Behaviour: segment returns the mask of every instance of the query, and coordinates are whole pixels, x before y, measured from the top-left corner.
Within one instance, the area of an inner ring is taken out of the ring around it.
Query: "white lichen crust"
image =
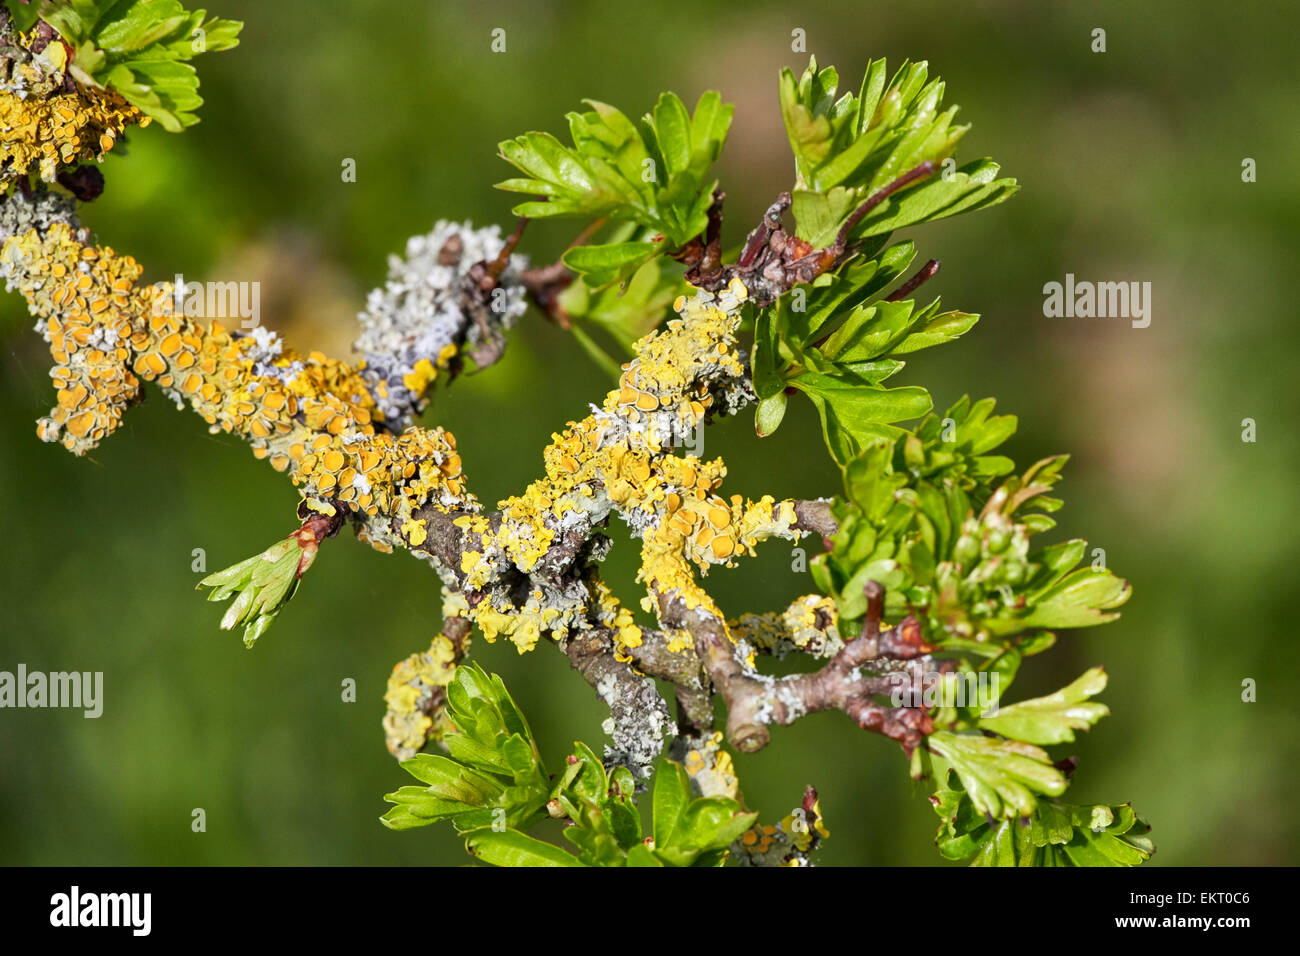
[[[439,220],[431,232],[408,239],[404,256],[389,256],[387,283],[369,293],[366,310],[358,315],[362,332],[354,347],[364,356],[363,374],[382,413],[385,427],[398,433],[411,424],[427,404],[426,392],[439,373],[446,370],[457,355],[510,327],[526,309],[525,290],[518,276],[528,265],[523,255],[511,255],[488,298],[488,307],[479,312],[487,328],[466,307],[466,286],[473,264],[495,261],[506,245],[496,225],[474,230],[471,224]]]

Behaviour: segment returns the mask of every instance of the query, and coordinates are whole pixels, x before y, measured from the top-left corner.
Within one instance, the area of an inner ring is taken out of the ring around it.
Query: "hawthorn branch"
[[[760,676],[745,659],[745,646],[734,643],[727,634],[725,623],[706,609],[687,607],[678,594],[660,594],[661,616],[689,630],[711,683],[728,707],[727,738],[739,751],[752,752],[762,749],[770,740],[769,724],[788,725],[808,713],[838,709],[864,728],[898,741],[909,755],[934,728],[926,708],[886,707],[875,702],[876,696],[889,694],[917,668],[925,665],[927,655],[935,649],[923,642],[918,621],[910,616],[885,632],[880,629],[885,590],[877,582],[867,583],[868,612],[862,635],[847,643],[833,659],[818,671],[779,678]],[[902,662],[902,667],[873,668],[865,666],[877,661]]]
[[[704,237],[697,237],[673,255],[688,267],[685,278],[698,288],[716,292],[738,277],[749,290],[751,300],[761,307],[769,304],[798,284],[810,282],[818,276],[837,268],[857,251],[858,244],[850,241],[851,234],[865,216],[895,193],[933,174],[936,166],[927,159],[869,195],[845,220],[832,243],[821,249],[785,231],[781,218],[792,205],[791,193],[784,192],[769,206],[760,222],[750,233],[737,261],[726,266],[721,263],[718,248],[724,194],[719,190],[714,193]],[[919,281],[931,277],[932,271]]]
[[[886,301],[901,301],[937,274],[941,264],[938,259],[930,259],[921,269],[892,293],[886,297]]]
[[[454,344],[483,367],[500,355],[502,322],[489,315],[527,221],[522,219],[498,253],[467,263],[468,251],[481,235],[454,233],[430,253],[439,266],[464,270],[442,294],[461,314],[458,329],[425,343],[418,313],[395,299],[373,316],[363,369],[313,353],[302,357],[270,341],[168,310],[176,292],[166,283],[144,286],[137,262],[93,243],[68,202],[33,192],[10,200],[0,238],[7,279],[26,296],[53,354],[59,402],[38,433],[82,455],[111,434],[150,381],[204,417],[211,427],[239,436],[298,486],[307,510],[299,538],[306,554],[347,522],[379,550],[408,549],[433,565],[447,591],[447,627],[426,650],[401,663],[391,686],[402,751],[411,749],[410,733],[427,731],[473,624],[490,640],[505,635],[523,652],[545,637],[565,648],[578,671],[620,700],[635,700],[642,714],[667,712],[649,678],[667,679],[678,689],[679,725],[696,734],[712,726],[711,693],[726,674],[700,652],[708,643],[663,619],[658,628],[639,628],[599,581],[595,568],[610,546],[604,530],[616,512],[643,538],[642,578],[651,593],[668,583],[725,624],[694,577],[696,568],[732,563],[768,538],[834,533],[834,523],[825,502],[755,501],[719,493],[726,465],[673,454],[673,437],[745,406],[754,399],[735,338],[743,304],[754,297],[739,271],[678,303],[680,318],[646,339],[601,408],[565,429],[544,452],[545,475],[488,513],[470,491],[452,435],[440,428],[408,427],[443,361]],[[761,297],[771,292],[782,267],[811,252],[780,230],[785,199],[771,210],[743,259]],[[557,297],[571,278],[559,262],[508,279],[561,321]],[[719,276],[722,191],[718,191],[698,251],[698,273]],[[416,352],[384,352],[396,334],[421,341]]]
[[[618,658],[613,633],[609,628],[594,626],[576,636],[560,643],[571,665],[609,708],[611,716],[607,731],[613,742],[606,747],[605,762],[607,766],[626,766],[638,778],[645,779],[652,775],[654,762],[672,725],[668,709],[653,680],[636,672],[628,662]]]
[[[838,525],[833,516],[830,501],[825,499],[795,501],[794,506],[796,517],[796,526],[801,530],[820,535],[828,539],[833,536],[838,529]]]
[[[571,322],[567,314],[559,303],[559,296],[572,282],[573,275],[563,263],[558,261],[549,265],[523,270],[518,277],[526,290],[529,300],[548,318],[567,331],[571,326]]]

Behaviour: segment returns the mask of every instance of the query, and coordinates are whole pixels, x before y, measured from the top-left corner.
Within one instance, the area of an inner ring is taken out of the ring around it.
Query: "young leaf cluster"
[[[854,255],[837,269],[793,290],[757,317],[752,369],[757,396],[756,429],[763,436],[779,427],[790,393],[803,391],[817,408],[829,451],[842,466],[861,452],[864,442],[898,435],[896,423],[920,418],[932,407],[929,394],[920,387],[886,388],[881,384],[903,367],[902,355],[957,339],[975,324],[979,316],[957,311],[941,312],[938,299],[927,305],[878,299],[909,265],[916,251],[910,242],[886,243],[894,230],[1001,203],[1018,189],[1013,179],[997,179],[998,164],[982,159],[957,169],[950,156],[969,127],[952,125],[958,107],[941,108],[945,84],[927,78],[926,63],[905,63],[888,81],[884,59],[869,63],[859,94],[837,95],[839,76],[834,68],[819,69],[814,58],[798,80],[790,69],[782,71],[779,88],[782,117],[795,160],[795,183],[791,195],[797,236],[816,249],[834,245],[865,200],[927,163],[937,172],[893,192],[863,214],[846,234]]]
[[[935,842],[944,858],[960,861],[969,860],[972,866],[1135,866],[1149,859],[1156,849],[1148,836],[1151,826],[1128,805],[1070,805],[1051,799],[1039,799],[1031,813],[1023,818],[991,820],[980,813],[960,782],[950,777],[946,785],[929,798],[942,822]]]
[[[632,225],[632,230],[612,243],[573,246],[564,256],[565,263],[595,288],[629,278],[641,265],[662,252],[674,252],[704,231],[716,181],[708,179],[709,169],[723,148],[732,116],[732,105],[722,103],[719,93],[711,91],[702,94],[692,115],[675,93],[662,93],[653,110],[635,123],[614,106],[588,99],[589,111],[567,113],[572,146],[566,146],[550,133],[530,132],[499,144],[500,155],[525,175],[498,183],[500,189],[543,197],[514,206],[514,214],[527,217],[579,217]]]
[[[8,9],[17,16],[20,30],[37,15],[51,25],[71,49],[65,67],[75,80],[87,86],[112,88],[172,133],[198,121],[194,112],[202,103],[196,71],[188,61],[199,53],[220,51],[236,46],[242,22],[207,17],[206,10],[187,11],[178,0],[42,0],[26,5],[7,0]]]
[[[566,758],[564,774],[552,785],[525,720],[498,677],[469,664],[459,668],[447,694],[447,711],[456,730],[445,737],[447,756],[420,754],[401,765],[425,786],[406,786],[384,797],[395,806],[381,819],[391,829],[409,829],[448,819],[465,838],[468,851],[483,862],[501,866],[716,866],[725,862],[728,847],[754,824],[757,814],[743,812],[737,800],[695,797],[683,767],[665,758],[659,762],[652,785],[652,824],[646,834],[635,799],[635,780],[625,767],[608,772],[591,749],[579,741]],[[526,832],[549,816],[566,819],[564,835],[572,850],[542,840]]]
[[[782,116],[795,161],[796,179],[792,197],[798,236],[816,247],[829,246],[854,209],[873,193],[927,160],[940,166],[970,127],[953,125],[958,107],[941,108],[945,84],[937,78],[927,82],[927,63],[905,63],[888,82],[885,59],[870,61],[859,92],[837,96],[839,77],[833,66],[819,70],[814,57],[798,81],[788,68],[781,73],[779,94]],[[907,226],[989,206],[1007,199],[1017,188],[1014,179],[997,179],[998,165],[988,160],[979,160],[907,189],[871,211],[852,230],[853,239],[882,235]]]
[[[887,588],[886,614],[893,620],[910,613],[918,618],[929,644],[987,659],[1013,646],[1032,654],[1051,645],[1051,628],[1092,626],[1115,618],[1111,611],[1129,598],[1129,585],[1104,567],[1078,567],[1087,547],[1079,538],[1036,549],[1031,538],[1056,526],[1051,515],[1062,503],[1047,494],[1059,480],[1066,456],[1047,457],[1016,477],[1011,459],[990,453],[1015,431],[1015,417],[994,415],[992,398],[973,403],[964,397],[941,416],[929,415],[914,432],[872,442],[843,469],[846,495],[832,507],[839,526],[830,550],[816,557],[810,565],[817,586],[836,601],[842,636],[854,637],[867,610],[863,584],[875,580]]]
[[[1147,859],[1155,848],[1145,837],[1150,828],[1127,806],[1071,806],[1058,800],[1069,784],[1067,762],[1053,762],[1044,747],[1074,741],[1076,731],[1089,729],[1110,711],[1092,698],[1106,688],[1105,670],[1095,666],[1055,693],[1004,706],[999,699],[962,701],[960,706],[952,706],[952,691],[957,683],[975,675],[964,661],[957,672],[947,675],[947,694],[932,712],[937,730],[926,738],[925,751],[914,754],[914,774],[945,781],[929,799],[943,821],[936,842],[944,857],[983,866],[1135,865]],[[998,697],[1014,681],[1022,655],[1014,647],[980,668],[998,675]]]
[[[469,833],[466,844],[477,858],[496,865],[577,865],[610,867],[721,866],[726,860],[729,846],[754,824],[758,814],[742,812],[735,799],[694,797],[685,770],[678,764],[663,758],[658,764],[652,785],[652,825],[649,833],[643,833],[641,817],[633,800],[634,779],[625,767],[608,774],[595,754],[583,744],[577,743],[553,799],[560,813],[569,821],[563,836],[576,849],[564,850],[516,830],[497,831],[490,828]]]
[[[230,630],[243,625],[245,646],[250,647],[267,631],[280,611],[296,593],[302,574],[310,564],[311,557],[305,555],[296,535],[291,535],[259,554],[203,578],[196,587],[213,589],[207,600],[217,602],[236,597],[219,624],[222,630]]]
[[[474,664],[458,668],[454,679],[447,687],[446,710],[455,730],[444,737],[447,755],[422,753],[402,763],[402,767],[425,786],[404,786],[384,798],[395,805],[381,819],[390,829],[409,829],[448,819],[462,834],[486,827],[527,829],[545,817],[551,785],[527,722],[498,676],[488,674]]]
[[[912,242],[898,242],[869,257],[861,254],[836,272],[823,274],[808,285],[800,286],[757,315],[751,369],[757,398],[756,429],[761,436],[773,433],[782,422],[791,390],[806,394],[818,410],[827,447],[838,464],[847,465],[871,442],[900,436],[901,430],[892,423],[920,418],[933,407],[929,392],[918,386],[886,387],[883,383],[904,367],[902,356],[956,339],[975,325],[979,316],[955,311],[941,312],[939,298],[922,307],[912,300],[892,301],[880,296],[903,272],[916,254]]]
[[[919,761],[923,775],[928,761],[931,774],[936,762],[954,773],[975,809],[989,819],[1032,816],[1040,797],[1060,797],[1069,783],[1065,771],[1053,761],[1043,747],[1073,741],[1075,730],[1087,730],[1109,712],[1105,705],[1090,699],[1104,689],[1108,680],[1102,668],[1092,668],[1068,686],[1048,696],[1002,706],[1001,696],[1014,680],[1023,655],[1014,647],[981,667],[985,675],[976,674],[964,660],[956,671],[945,676],[942,699],[931,709],[937,729],[926,740],[927,756]],[[968,689],[979,685],[970,678],[997,675],[996,694],[982,700],[977,689],[963,698],[955,693],[964,680]]]

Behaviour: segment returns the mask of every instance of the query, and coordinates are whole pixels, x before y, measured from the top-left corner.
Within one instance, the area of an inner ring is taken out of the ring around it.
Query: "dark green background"
[[[107,193],[83,214],[105,243],[138,256],[152,281],[172,275],[262,281],[262,320],[300,347],[346,351],[365,290],[383,279],[386,255],[441,217],[508,223],[509,196],[489,188],[510,173],[493,144],[527,129],[563,130],[562,113],[590,95],[640,115],[666,87],[690,100],[713,86],[738,108],[721,166],[732,242],[793,175],[775,101],[777,69],[806,62],[790,50],[792,28],[855,89],[869,56],[927,58],[974,126],[958,157],[995,156],[1025,187],[1008,205],[920,230],[920,254],[945,261],[931,288],[984,320],[962,343],[919,356],[898,380],[928,385],[941,407],[964,392],[993,396],[1022,419],[1012,450],[1023,462],[1068,449],[1063,531],[1089,539],[1136,589],[1120,623],[1063,636],[1057,649],[1028,663],[1014,694],[1051,691],[1095,663],[1108,666],[1110,718],[1063,752],[1082,758],[1070,793],[1079,800],[1131,801],[1152,820],[1160,864],[1295,863],[1295,510],[1295,237],[1300,224],[1294,40],[1300,20],[1291,4],[954,2],[794,4],[285,2],[214,1],[215,12],[248,21],[238,50],[201,59],[203,122],[181,137],[147,129],[106,162]],[[395,834],[378,825],[382,794],[405,780],[382,746],[380,697],[393,662],[426,645],[440,618],[435,575],[405,555],[383,556],[344,535],[327,547],[291,606],[253,652],[216,627],[221,612],[194,591],[191,549],[205,548],[209,571],[256,552],[294,527],[295,492],[284,478],[154,394],[88,459],[36,440],[33,423],[53,401],[46,353],[15,296],[0,297],[3,555],[0,669],[103,670],[107,704],[98,721],[67,711],[0,711],[0,860],[12,863],[463,863],[449,827]],[[824,863],[933,863],[935,816],[909,784],[898,748],[828,713],[776,731],[767,751],[737,760],[748,802],[770,819],[791,807],[805,782],[818,786],[832,833]],[[427,417],[455,431],[474,490],[490,503],[536,476],[546,439],[608,386],[565,334],[530,314],[501,365],[442,394]],[[796,403],[777,437],[758,444],[747,418],[708,431],[705,452],[727,456],[730,492],[812,496],[838,489],[810,408]],[[475,658],[505,676],[553,761],[578,736],[599,745],[602,708],[551,648],[527,655],[477,641]],[[1083,279],[1152,281],[1154,322],[1140,331],[1122,320],[1044,319],[1041,286],[1069,272]],[[777,608],[812,584],[789,570],[789,545],[775,542],[757,559],[709,578],[728,612]],[[547,261],[572,237],[571,223],[532,228],[525,249]],[[608,572],[630,604],[635,547],[620,541]],[[488,52],[492,28],[507,29],[507,53]],[[355,677],[360,701],[341,703],[340,681]],[[1258,183],[1241,182],[1242,157],[1258,160]],[[1107,29],[1108,52],[1090,53],[1092,28]],[[358,182],[341,183],[342,158],[357,159]],[[1241,702],[1242,679],[1258,680],[1258,703]],[[1258,442],[1240,441],[1244,417],[1258,421]],[[190,832],[194,807],[206,809],[207,833]]]

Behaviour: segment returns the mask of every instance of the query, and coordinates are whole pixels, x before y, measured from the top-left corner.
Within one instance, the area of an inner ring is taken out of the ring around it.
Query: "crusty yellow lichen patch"
[[[738,781],[731,756],[723,747],[723,732],[717,731],[700,740],[696,739],[686,753],[683,765],[697,794],[703,797],[723,797],[733,799],[739,798]]]
[[[824,595],[811,594],[796,598],[784,611],[743,614],[729,624],[733,637],[738,640],[743,639],[758,649],[782,657],[793,650],[820,657],[831,656],[843,646],[836,629],[837,613],[833,599]]]
[[[587,626],[593,615],[614,629],[621,657],[639,644],[641,629],[607,591],[536,586],[525,598],[501,584],[509,570],[530,576],[576,559],[576,549],[615,511],[643,541],[640,577],[650,595],[674,590],[688,606],[717,610],[695,579],[695,570],[733,562],[769,535],[796,537],[794,505],[765,496],[756,501],[721,494],[725,464],[672,453],[677,438],[700,427],[709,413],[737,408],[750,398],[734,336],[748,292],[739,280],[717,295],[703,291],[675,303],[679,316],[637,344],[637,355],[599,409],[555,435],[543,455],[546,473],[520,494],[500,501],[497,519],[489,521],[467,489],[453,435],[439,428],[412,428],[397,436],[383,429],[378,406],[357,369],[316,352],[296,356],[263,330],[250,334],[179,314],[170,285],[140,286],[140,265],[111,249],[87,245],[69,225],[56,223],[12,237],[0,249],[11,282],[24,293],[50,344],[59,403],[39,425],[40,436],[82,455],[116,428],[125,409],[140,398],[143,382],[155,382],[179,405],[189,404],[215,430],[238,435],[277,470],[287,473],[308,501],[330,502],[358,522],[361,537],[380,550],[428,548],[430,507],[453,515],[461,535],[459,567],[442,569],[476,600],[465,611],[489,641],[504,635],[524,653],[546,636],[561,637]],[[690,636],[673,631],[672,648],[687,649]]]
[[[468,525],[463,566],[468,588],[481,589],[508,565],[532,573],[569,528],[599,521],[615,510],[644,538],[640,578],[651,593],[675,589],[691,608],[703,603],[716,611],[707,595],[695,582],[693,567],[704,569],[751,553],[757,542],[772,535],[797,536],[793,505],[766,496],[756,502],[717,493],[727,470],[720,459],[709,461],[672,454],[673,440],[701,427],[710,409],[743,381],[745,371],[735,348],[734,334],[748,292],[738,279],[719,295],[703,292],[676,301],[679,317],[637,343],[637,358],[626,364],[618,387],[608,394],[601,409],[557,433],[544,452],[545,476],[499,504],[501,522],[494,528]],[[540,628],[560,636],[584,621],[585,607],[554,607],[552,616],[542,613],[542,606],[509,609],[487,600],[470,612],[489,640],[508,634],[522,652],[535,645]],[[602,616],[615,628],[620,656],[638,645],[641,635],[628,610],[604,608]],[[604,590],[592,596],[599,607],[613,598]]]
[[[411,655],[396,665],[389,679],[385,696],[387,712],[383,722],[388,749],[399,759],[408,759],[430,742],[440,740],[452,727],[444,708],[445,700],[437,690],[449,685],[455,674],[458,655],[454,643],[443,634],[438,634],[427,651]]]
[[[3,261],[28,267],[18,287],[26,294],[34,314],[44,320],[43,332],[55,364],[51,372],[58,403],[38,426],[38,434],[46,441],[61,440],[66,447],[80,455],[117,428],[124,410],[141,398],[140,382],[130,367],[133,316],[142,307],[134,285],[142,269],[130,258],[80,245],[67,225],[55,224],[44,242],[35,230],[8,240],[0,250]]]
[[[550,605],[542,591],[538,590],[529,594],[523,605],[513,605],[498,607],[492,598],[483,601],[471,611],[471,615],[478,625],[486,640],[493,642],[501,635],[513,642],[521,655],[535,648],[543,633],[555,630],[562,614],[566,616],[566,624],[572,621],[573,613]]]
[[[822,815],[819,800],[814,797],[810,807],[801,806],[794,809],[776,825],[756,824],[733,845],[733,851],[739,854],[741,863],[756,866],[782,866],[799,867],[809,865],[807,854],[821,841],[830,836]]]
[[[60,167],[88,160],[101,161],[127,126],[138,124],[146,127],[151,119],[112,90],[100,90],[77,86],[74,92],[64,92],[46,96],[31,95],[20,97],[14,93],[0,89],[0,166],[8,175],[25,174],[35,164],[43,181],[54,181]]]
[[[337,502],[365,523],[366,538],[381,549],[423,543],[426,531],[414,513],[430,502],[444,508],[478,506],[466,493],[453,435],[440,429],[412,429],[399,436],[375,430],[375,405],[359,374],[348,365],[315,352],[300,358],[290,351],[268,352],[257,337],[226,330],[219,322],[205,324],[175,312],[170,284],[139,287],[140,266],[130,257],[119,256],[110,248],[84,245],[68,225],[55,222],[42,236],[37,228],[4,242],[0,254],[50,344],[58,403],[37,428],[42,440],[59,441],[76,454],[84,454],[116,428],[125,409],[141,397],[141,381],[155,381],[178,405],[189,404],[212,428],[239,436],[278,471],[287,472],[306,497]]]
[[[623,605],[603,581],[597,579],[593,582],[595,618],[598,622],[612,630],[616,658],[625,662],[631,662],[632,658],[630,651],[643,646],[643,629],[635,623],[633,612]]]

